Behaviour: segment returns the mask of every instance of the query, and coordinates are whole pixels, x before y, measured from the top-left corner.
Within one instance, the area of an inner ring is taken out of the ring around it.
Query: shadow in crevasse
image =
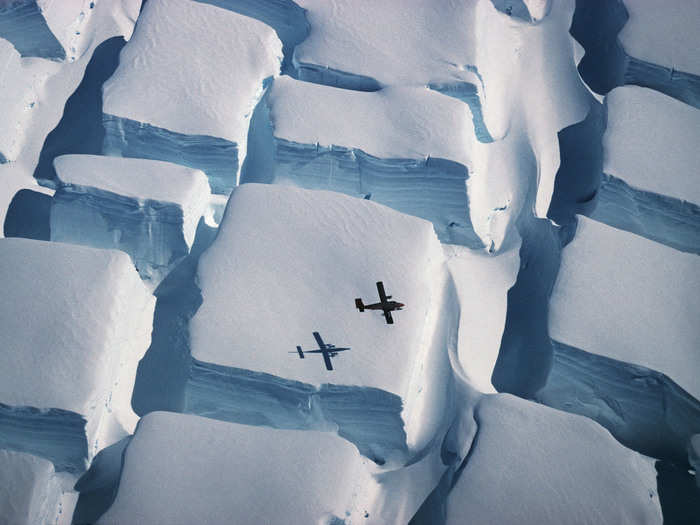
[[[52,197],[46,194],[27,189],[22,189],[15,194],[8,208],[4,223],[3,231],[5,237],[19,237],[40,240],[50,240],[50,213],[52,201]]]
[[[114,37],[105,41],[95,48],[93,55],[85,71],[83,79],[76,90],[69,98],[65,106],[63,116],[58,124],[48,135],[44,143],[34,175],[40,184],[55,188],[56,175],[53,165],[54,157],[65,154],[101,154],[105,132],[102,122],[102,87],[105,82],[115,71],[119,62],[119,54],[126,42],[122,37]]]
[[[657,461],[655,465],[657,472],[657,486],[663,517],[663,525],[695,525],[700,522],[700,489],[696,484],[695,476],[688,471],[687,466],[680,466],[667,461]]]
[[[189,321],[201,304],[202,300],[200,290],[195,282],[195,277],[199,258],[213,240],[217,230],[206,225],[204,220],[200,220],[194,244],[189,255],[167,276],[154,292],[157,299],[155,310],[151,345],[139,364],[132,399],[132,407],[139,416],[158,410],[181,412],[184,407],[184,388],[189,372],[190,360],[189,337]]]

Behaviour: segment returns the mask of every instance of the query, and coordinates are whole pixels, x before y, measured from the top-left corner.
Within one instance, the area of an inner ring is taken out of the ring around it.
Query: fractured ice
[[[65,155],[56,158],[54,162],[58,179],[58,184],[51,211],[51,240],[92,246],[98,248],[111,248],[123,250],[130,255],[141,277],[154,288],[181,259],[186,256],[192,246],[198,222],[206,210],[210,194],[207,178],[201,171],[161,161],[84,155]]]
[[[33,525],[51,523],[55,523],[59,509],[59,503],[62,489],[54,473],[54,467],[50,461],[28,454],[7,450],[0,449],[0,517],[3,523],[11,525]]]
[[[445,331],[456,321],[442,310],[451,298],[442,250],[429,222],[406,216],[375,203],[330,192],[304,190],[273,185],[244,184],[233,192],[216,240],[200,260],[197,277],[204,301],[190,323],[192,361],[186,390],[185,411],[236,422],[287,428],[313,428],[338,431],[378,464],[402,462],[428,444],[446,416],[440,409],[447,401],[451,384],[442,380],[447,364]],[[381,315],[357,312],[352,298],[376,296],[375,280],[382,280],[408,307],[396,315],[395,325],[387,325]],[[334,371],[327,371],[321,359],[299,359],[294,347],[311,348],[315,343],[311,331],[319,331],[325,342],[353,348],[334,358]]]
[[[598,204],[590,217],[614,227],[629,231],[687,252],[700,254],[700,186],[697,179],[697,167],[700,163],[700,153],[697,147],[697,134],[700,129],[700,111],[672,98],[649,89],[632,86],[615,88],[606,98],[608,110],[608,126],[603,138],[604,156],[603,174],[598,196]]]
[[[133,37],[121,53],[119,67],[105,85],[103,109],[105,132],[104,152],[110,155],[145,158],[168,161],[203,170],[208,175],[213,193],[228,194],[237,183],[239,167],[245,157],[248,122],[256,103],[262,94],[264,80],[280,73],[281,43],[271,28],[253,19],[216,7],[187,0],[153,0],[146,4]]]
[[[471,164],[470,153],[475,139],[467,106],[424,88],[388,88],[372,93],[356,92],[308,83],[281,76],[272,85],[262,108],[256,112],[249,148],[249,160],[242,173],[242,182],[261,182],[296,185],[312,189],[327,189],[365,198],[431,221],[442,241],[481,247],[481,242],[474,232],[469,219],[469,203],[466,186]]]
[[[76,473],[82,471],[98,447],[106,445],[132,430],[137,418],[130,409],[131,393],[138,360],[148,346],[154,302],[124,253],[64,244],[22,239],[2,239],[0,243],[0,276],[5,302],[0,312],[0,447],[36,454],[52,460],[57,469]]]
[[[553,339],[588,352],[639,365],[664,373],[695,398],[700,398],[700,378],[696,372],[700,367],[700,356],[696,350],[700,345],[700,334],[697,323],[697,313],[700,309],[700,260],[696,255],[684,253],[584,217],[580,217],[574,240],[563,249],[561,266],[551,298],[549,312],[549,333]]]

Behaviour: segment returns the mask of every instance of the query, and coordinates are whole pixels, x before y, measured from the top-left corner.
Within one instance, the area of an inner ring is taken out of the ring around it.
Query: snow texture
[[[228,194],[237,182],[239,167],[245,156],[249,118],[263,91],[264,80],[280,73],[281,43],[271,28],[253,19],[216,7],[188,0],[153,0],[146,4],[132,40],[121,52],[119,68],[104,86],[103,110],[106,133],[104,149],[106,154],[163,160],[201,169],[208,175],[214,193]]]
[[[149,345],[153,311],[155,301],[138,277],[127,255],[122,252],[101,250],[65,244],[19,239],[3,239],[0,243],[0,272],[6,305],[0,312],[0,436],[5,447],[22,451],[38,448],[62,470],[80,471],[85,460],[92,457],[96,445],[102,446],[132,431],[137,419],[129,404],[138,361]]]
[[[635,59],[700,76],[700,54],[692,43],[697,41],[697,29],[700,25],[700,0],[676,0],[667,4],[655,2],[654,0],[623,0],[629,15],[629,19],[620,32],[619,39],[626,53]]]
[[[207,524],[314,523],[374,523],[373,498],[379,487],[368,473],[365,462],[348,442],[328,433],[273,429],[226,423],[190,415],[155,412],[143,417],[126,451],[123,470],[116,499],[112,507],[97,523],[101,525],[167,523],[171,525]]]
[[[370,93],[346,90],[299,81],[283,76],[274,81],[267,99],[268,110],[263,125],[272,129],[250,140],[250,155],[259,158],[271,157],[270,164],[246,170],[242,182],[268,182],[280,184],[292,184],[311,189],[327,189],[365,198],[432,221],[441,240],[482,247],[470,224],[466,183],[471,165],[470,155],[475,139],[468,109],[459,101],[422,87],[391,87]]]
[[[61,496],[61,488],[55,476],[53,465],[47,460],[28,454],[0,449],[0,517],[5,525],[31,525],[55,523],[59,508],[59,503]]]
[[[696,372],[700,366],[700,333],[697,322],[697,314],[700,310],[700,260],[694,255],[683,253],[629,233],[618,230],[584,217],[579,217],[579,224],[573,241],[563,249],[561,265],[550,303],[549,332],[552,338],[562,343],[593,353],[649,368],[665,374],[696,398],[700,398],[700,378]]]
[[[598,205],[591,215],[594,219],[691,253],[700,253],[700,185],[697,180],[697,167],[700,161],[696,138],[700,130],[700,111],[672,98],[649,89],[633,86],[615,88],[606,98],[608,110],[608,125],[604,138],[604,174],[598,196]]]
[[[656,473],[652,460],[622,447],[600,426],[582,417],[564,413],[504,394],[483,397],[474,410],[478,430],[465,465],[447,500],[447,525],[468,523],[515,525],[553,523],[602,524],[626,524],[661,523],[662,519],[656,487]]]
[[[51,212],[51,240],[107,248],[121,249],[130,255],[140,275],[154,288],[180,260],[186,256],[192,246],[198,222],[207,210],[210,193],[206,176],[200,171],[161,161],[85,155],[65,155],[56,158],[54,162],[58,178],[58,188],[55,194]]]
[[[232,193],[216,240],[200,259],[197,277],[204,301],[190,323],[192,363],[187,395],[187,411],[235,421],[293,428],[339,428],[340,434],[356,443],[362,452],[383,464],[393,454],[399,462],[407,447],[418,451],[432,439],[443,418],[441,414],[450,385],[443,380],[447,372],[446,333],[455,321],[446,306],[454,302],[442,251],[430,223],[394,211],[374,203],[334,193],[270,185],[245,184]],[[403,311],[394,313],[395,324],[388,325],[381,314],[373,311],[358,312],[353,299],[360,296],[367,305],[378,300],[375,282],[382,279],[387,293],[407,305]],[[333,358],[334,371],[327,371],[320,356],[311,354],[300,360],[294,347],[316,348],[313,332],[318,330],[324,342],[353,348]]]
[[[519,246],[495,256],[488,255],[480,251],[474,251],[460,246],[444,245],[449,270],[454,281],[459,301],[460,317],[458,355],[462,370],[471,385],[481,392],[492,393],[496,392],[491,379],[501,345],[506,316],[508,291],[515,283],[519,268]]]

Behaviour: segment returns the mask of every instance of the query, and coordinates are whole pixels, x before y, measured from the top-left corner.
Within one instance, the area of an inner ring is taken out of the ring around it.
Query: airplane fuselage
[[[369,305],[364,305],[364,309],[375,310],[387,310],[392,311],[399,310],[405,306],[404,304],[391,300],[393,301],[388,301],[384,303],[376,303]]]

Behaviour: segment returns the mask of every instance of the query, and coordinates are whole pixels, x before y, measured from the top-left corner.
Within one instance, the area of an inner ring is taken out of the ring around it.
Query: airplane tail
[[[356,308],[361,312],[364,312],[365,308],[363,302],[361,298],[356,298],[355,301]]]
[[[297,351],[299,355],[300,359],[304,359],[305,358],[304,353],[301,347],[299,346],[297,346]]]

